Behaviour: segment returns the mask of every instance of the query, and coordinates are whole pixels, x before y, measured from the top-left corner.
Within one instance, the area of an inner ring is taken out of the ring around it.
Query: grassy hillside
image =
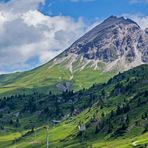
[[[70,148],[81,147],[85,147],[104,148],[140,148],[138,147],[146,148],[146,146],[148,143],[148,133],[145,133],[139,136],[129,137],[127,138],[121,137],[114,139],[113,138],[111,139],[106,140],[100,137],[99,136],[94,139],[90,140],[84,139],[84,141],[82,143],[80,138],[76,140],[73,140],[74,137],[75,139],[75,135],[76,127],[74,131],[74,126],[69,124],[63,124],[65,125],[60,125],[55,127],[51,129],[50,128],[48,133],[49,139],[49,147],[61,147],[61,148],[65,147]],[[45,148],[46,142],[46,130],[43,128],[39,128],[41,129],[37,129],[35,134],[34,133],[28,136],[24,137],[16,142],[16,147],[25,148],[35,148],[39,147],[41,148]],[[14,141],[14,135],[16,139],[18,137],[21,135],[18,133],[14,133],[2,137],[0,143],[0,147],[5,148],[12,148],[15,146]],[[2,141],[3,139],[3,143]]]
[[[28,91],[29,93],[33,89],[43,90],[44,92],[49,89],[54,92],[61,91],[57,86],[59,84],[65,85],[66,81],[68,84],[67,88],[68,87],[76,91],[81,89],[84,88],[89,88],[92,84],[97,83],[103,83],[116,74],[117,73],[113,71],[109,72],[102,72],[102,70],[94,70],[94,68],[88,66],[86,67],[82,70],[79,69],[79,65],[80,63],[78,61],[73,65],[75,69],[72,73],[70,70],[64,65],[66,65],[68,61],[64,61],[59,64],[54,64],[53,66],[53,61],[50,62],[42,66],[27,72],[18,73],[3,75],[0,76],[0,94],[10,94],[11,92],[15,92],[15,93],[19,92]]]
[[[0,148],[13,148],[15,143],[18,148],[28,148],[45,147],[46,137],[46,131],[44,126],[49,126],[49,136],[48,138],[50,147],[88,147],[109,148],[107,147],[116,148],[148,148],[148,74],[148,65],[143,65],[126,72],[119,74],[104,84],[94,85],[88,89],[84,89],[74,93],[73,91],[67,91],[59,95],[55,95],[50,92],[47,94],[36,92],[28,95],[26,94],[7,97],[2,97],[0,103],[0,108],[1,112],[0,117]],[[83,134],[83,141],[82,138],[82,134],[78,129],[79,124],[86,124],[86,130]],[[57,125],[53,125],[53,120],[55,119],[61,122]]]

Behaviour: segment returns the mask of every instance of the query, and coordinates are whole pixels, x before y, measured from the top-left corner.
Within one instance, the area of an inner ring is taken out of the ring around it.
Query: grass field
[[[105,140],[105,138],[100,138],[101,136],[96,137],[96,138],[89,141],[88,142],[85,138],[84,141],[81,141],[81,139],[77,139],[73,140],[73,136],[74,138],[77,130],[77,129],[76,125],[68,124],[61,124],[61,125],[51,128],[49,128],[48,136],[50,137],[48,139],[49,143],[49,147],[57,147],[61,148],[65,147],[69,148],[82,147],[104,148],[139,148],[140,146],[144,148],[148,148],[144,145],[148,145],[148,133],[146,133],[140,136],[136,136],[134,137],[113,139]],[[42,127],[38,129],[36,129],[36,132],[30,135],[20,139],[20,141],[14,142],[15,140],[15,138],[17,138],[21,136],[21,133],[13,133],[5,135],[0,135],[0,148],[14,148],[15,146],[19,148],[45,148],[46,142],[46,129],[45,129]]]
[[[79,64],[79,62],[75,63],[74,68],[75,66],[75,70],[72,72],[68,69],[65,66],[67,61],[65,61],[59,64],[57,64],[53,66],[52,65],[52,61],[48,63],[33,70],[20,73],[17,73],[5,75],[1,75],[0,78],[0,94],[9,94],[12,92],[18,93],[19,92],[28,92],[32,90],[33,89],[37,89],[42,91],[45,90],[49,90],[57,92],[58,90],[56,86],[57,84],[66,82],[70,82],[71,84],[71,89],[75,90],[75,91],[79,90],[83,88],[88,88],[94,84],[95,83],[103,83],[105,82],[115,75],[118,72],[113,71],[109,72],[104,72],[101,70],[94,70],[94,68],[88,66],[81,70],[78,68]]]

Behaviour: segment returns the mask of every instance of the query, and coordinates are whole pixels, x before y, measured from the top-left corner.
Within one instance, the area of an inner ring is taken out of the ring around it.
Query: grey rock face
[[[118,59],[124,58],[127,63],[135,62],[137,59],[138,63],[141,59],[141,63],[148,63],[148,29],[142,30],[137,23],[129,19],[126,19],[122,17],[119,18],[114,16],[111,16],[99,25],[87,33],[73,44],[72,46],[65,51],[65,56],[66,56],[70,53],[72,53],[90,60],[99,60],[106,63],[110,63]]]
[[[145,31],[146,34],[148,34],[148,28],[146,28]]]

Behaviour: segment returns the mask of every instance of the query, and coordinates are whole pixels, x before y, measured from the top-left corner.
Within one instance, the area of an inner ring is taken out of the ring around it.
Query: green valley
[[[57,147],[61,148],[65,147],[69,148],[80,147],[109,148],[147,148],[148,146],[148,95],[148,65],[142,65],[123,73],[118,74],[105,83],[101,84],[94,84],[88,89],[84,89],[74,92],[72,90],[68,90],[60,94],[55,94],[51,91],[46,93],[35,91],[31,94],[20,94],[2,97],[0,100],[0,110],[1,108],[0,117],[0,148],[11,148],[15,147],[24,148],[31,148],[46,147],[46,127],[49,126],[48,135],[49,147]],[[79,131],[78,126],[80,125],[85,125],[87,129],[83,132]]]

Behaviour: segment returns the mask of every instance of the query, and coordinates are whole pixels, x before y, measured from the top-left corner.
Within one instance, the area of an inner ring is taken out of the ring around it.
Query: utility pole
[[[36,139],[36,130],[34,130],[34,142]]]
[[[49,146],[48,139],[48,126],[46,126],[46,148],[50,147]]]
[[[14,144],[14,148],[16,148],[16,139],[15,137]]]

